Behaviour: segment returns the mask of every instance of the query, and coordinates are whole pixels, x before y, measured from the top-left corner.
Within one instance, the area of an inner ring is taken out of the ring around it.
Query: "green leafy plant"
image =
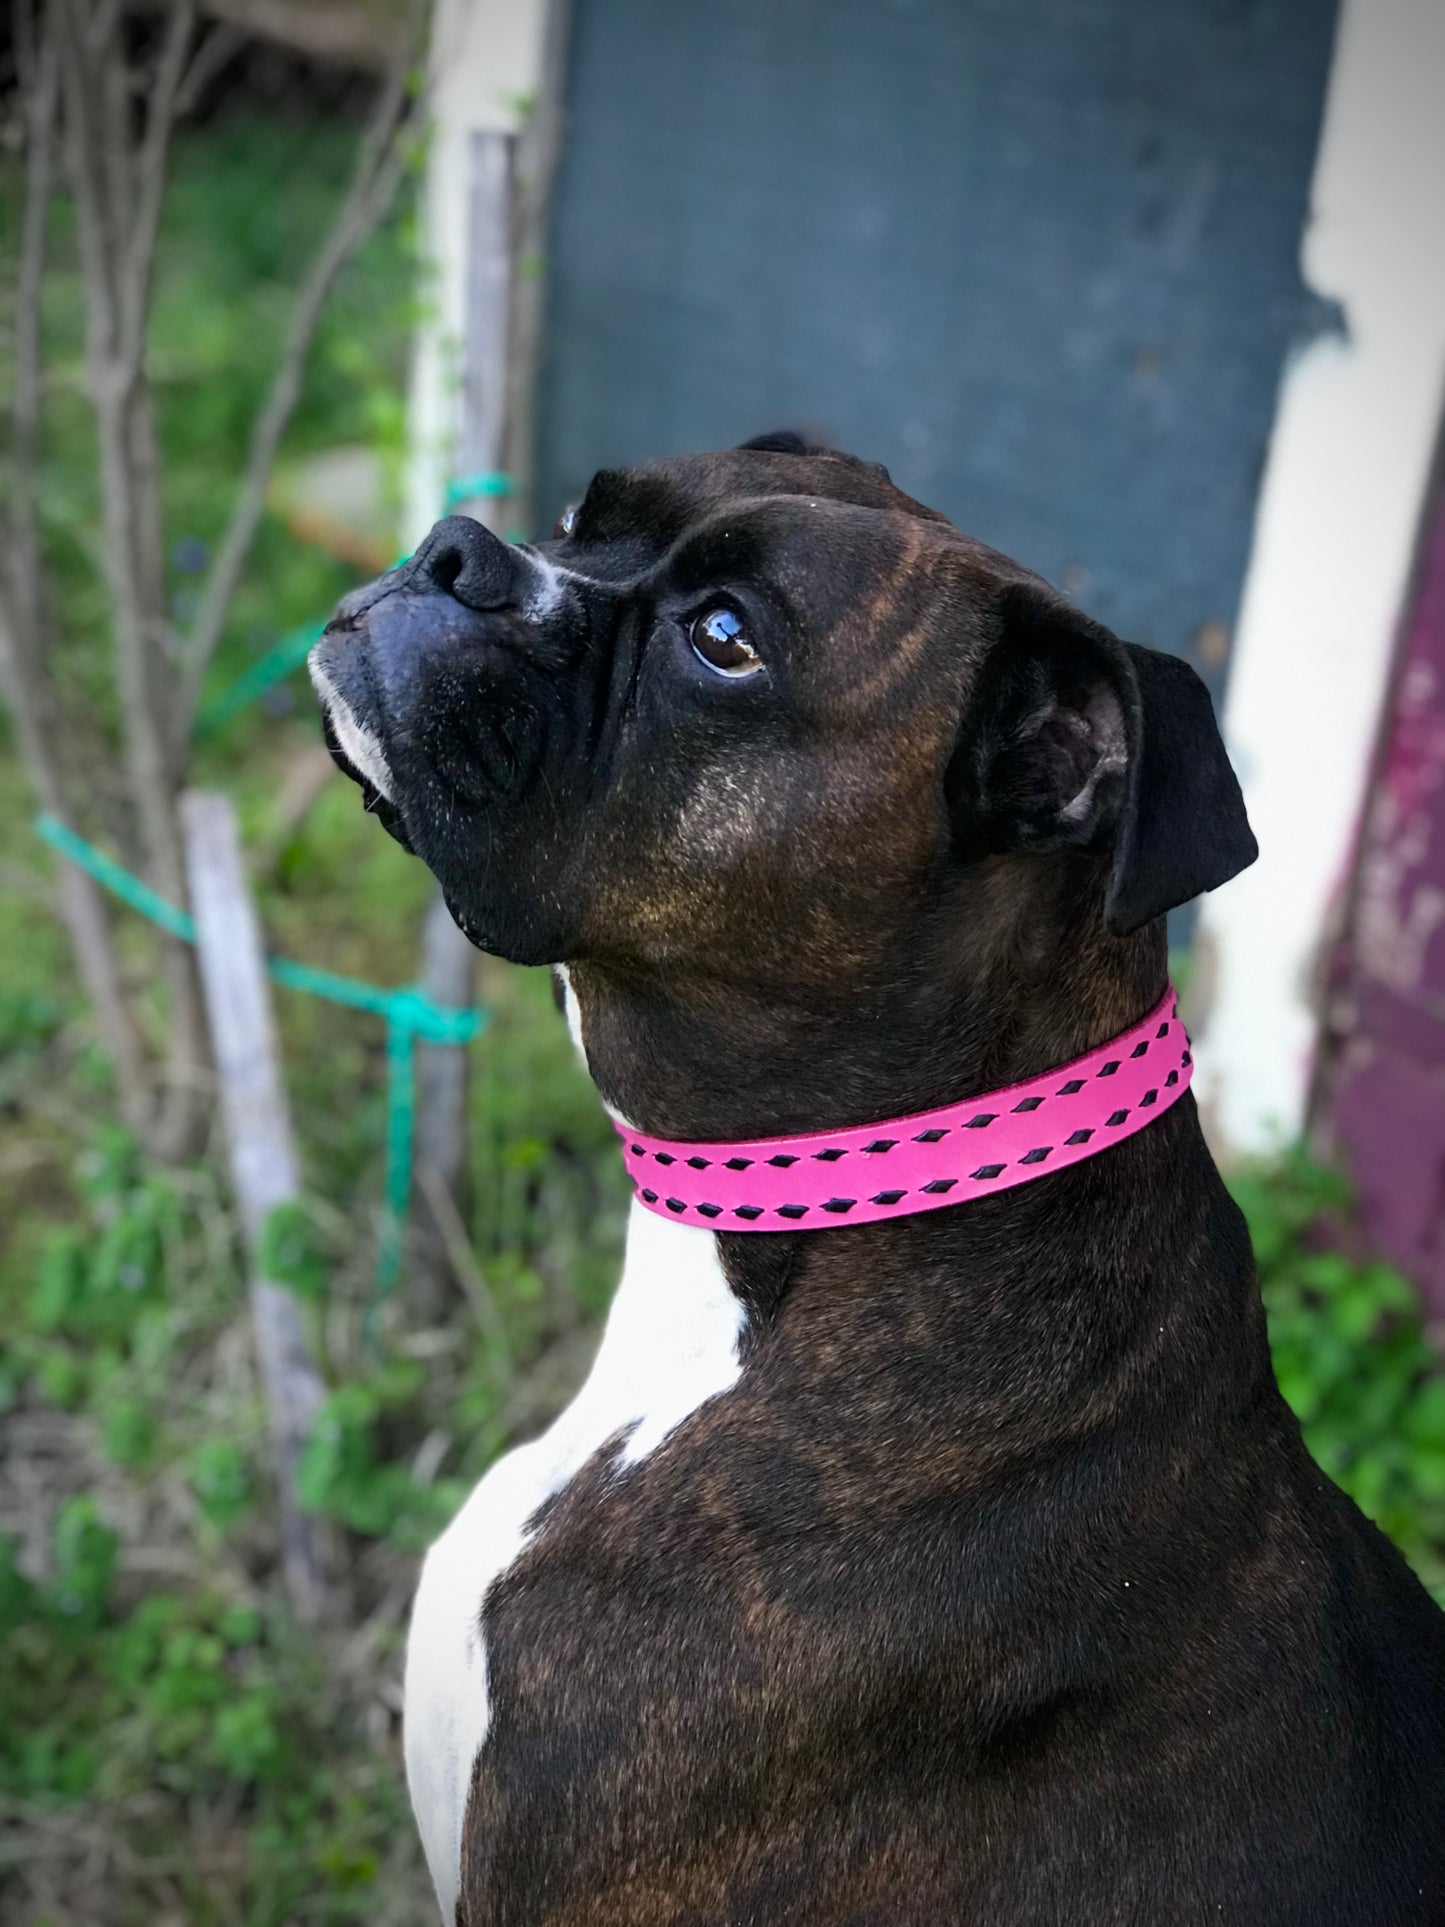
[[[275,1207],[268,1216],[262,1232],[259,1262],[263,1275],[286,1286],[299,1297],[314,1302],[324,1298],[331,1265],[318,1235],[314,1214],[300,1201],[291,1201]]]
[[[1277,1378],[1300,1421],[1306,1443],[1321,1466],[1403,1550],[1429,1585],[1445,1587],[1445,1370],[1424,1332],[1418,1292],[1399,1272],[1378,1261],[1353,1258],[1326,1240],[1346,1223],[1350,1194],[1342,1181],[1297,1151],[1275,1164],[1241,1172],[1230,1185],[1251,1227]]]

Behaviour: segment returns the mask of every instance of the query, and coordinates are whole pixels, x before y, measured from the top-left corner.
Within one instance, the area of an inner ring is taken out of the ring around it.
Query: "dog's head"
[[[999,858],[1068,862],[1096,893],[1103,926],[1121,936],[1236,873],[1256,852],[1204,686],[1182,661],[1117,641],[1025,569],[975,542],[897,489],[881,468],[779,434],[730,452],[600,473],[548,543],[509,545],[461,516],[440,522],[408,563],[346,600],[311,658],[333,752],[390,830],[435,871],[459,924],[480,947],[521,962],[591,962],[751,983],[864,976],[920,901]]]

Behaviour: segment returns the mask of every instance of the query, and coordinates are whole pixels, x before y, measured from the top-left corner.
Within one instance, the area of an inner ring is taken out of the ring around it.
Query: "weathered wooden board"
[[[266,1276],[261,1259],[265,1229],[272,1210],[299,1198],[300,1185],[257,919],[248,893],[235,817],[227,797],[192,790],[181,804],[190,902],[197,927],[197,953],[212,1042],[230,1169],[248,1258],[250,1303],[258,1362],[268,1416],[280,1502],[283,1565],[288,1592],[299,1615],[314,1621],[323,1615],[329,1602],[332,1565],[324,1522],[301,1511],[297,1490],[297,1466],[322,1405],[326,1390],[311,1357],[299,1305],[290,1290]]]

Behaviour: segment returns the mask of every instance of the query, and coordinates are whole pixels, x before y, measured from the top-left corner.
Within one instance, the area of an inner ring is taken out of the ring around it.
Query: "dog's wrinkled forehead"
[[[947,519],[914,500],[893,484],[885,467],[829,449],[807,445],[799,436],[781,433],[760,437],[739,449],[600,471],[559,523],[558,537],[587,550],[592,571],[607,579],[623,579],[645,571],[690,531],[704,525],[718,512],[752,499],[808,497],[911,516],[945,526]]]

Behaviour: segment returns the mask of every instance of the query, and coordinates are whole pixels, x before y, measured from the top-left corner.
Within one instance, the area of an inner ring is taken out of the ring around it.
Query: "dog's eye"
[[[716,605],[693,619],[689,636],[693,650],[708,667],[718,673],[732,677],[745,676],[762,667],[761,658],[746,637],[742,620],[734,610],[725,605]]]
[[[575,528],[577,517],[577,507],[574,505],[566,509],[555,525],[553,533],[555,540],[570,536]]]

